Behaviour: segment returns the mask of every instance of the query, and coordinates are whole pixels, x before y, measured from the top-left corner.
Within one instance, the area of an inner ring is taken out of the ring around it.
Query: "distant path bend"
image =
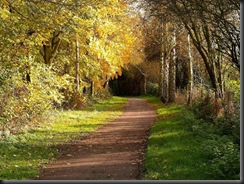
[[[122,115],[117,119],[110,123],[105,125],[84,139],[77,141],[67,150],[70,152],[60,156],[56,161],[46,166],[39,175],[39,180],[135,180],[140,179],[140,175],[142,167],[142,163],[148,137],[152,123],[155,121],[156,115],[155,111],[149,106],[145,100],[137,98],[129,98]]]

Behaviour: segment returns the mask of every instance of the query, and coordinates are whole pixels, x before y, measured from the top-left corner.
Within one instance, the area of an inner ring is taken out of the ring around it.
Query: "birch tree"
[[[188,44],[188,55],[189,57],[187,65],[188,67],[188,79],[187,94],[187,105],[190,106],[191,106],[192,102],[193,90],[193,85],[194,81],[193,76],[193,59],[191,51],[191,41],[189,33],[187,38]]]
[[[174,24],[173,27],[173,36],[172,40],[173,50],[171,53],[170,59],[169,70],[169,89],[168,87],[169,93],[169,98],[168,102],[175,102],[176,84],[176,60],[177,56],[176,49],[176,29]]]

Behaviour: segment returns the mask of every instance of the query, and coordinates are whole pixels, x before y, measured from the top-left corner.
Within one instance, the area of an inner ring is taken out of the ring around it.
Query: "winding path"
[[[76,142],[68,147],[66,153],[62,155],[55,161],[47,166],[42,170],[38,179],[41,180],[135,180],[140,179],[140,175],[142,167],[143,156],[145,152],[146,144],[152,123],[155,121],[156,115],[155,111],[147,105],[145,100],[137,98],[129,98],[129,99],[125,107],[124,113],[117,119],[110,123],[105,125],[85,138]]]

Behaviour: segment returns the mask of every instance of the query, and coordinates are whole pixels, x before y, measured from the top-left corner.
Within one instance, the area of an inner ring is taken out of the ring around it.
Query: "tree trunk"
[[[61,41],[61,39],[59,37],[60,32],[58,31],[54,31],[51,40],[47,43],[43,44],[43,52],[42,56],[43,54],[44,63],[48,65],[51,65],[52,61],[52,59],[56,53]]]
[[[168,37],[167,23],[165,22],[163,22],[162,27],[162,48],[161,53],[162,53],[161,57],[160,66],[160,75],[159,90],[158,94],[160,98],[163,103],[167,103],[168,101],[168,76],[169,64],[167,60],[167,50],[166,45],[168,44],[167,35]]]
[[[190,106],[192,105],[192,98],[193,82],[193,64],[192,60],[193,60],[191,53],[190,35],[188,35],[188,57],[189,55],[188,64],[188,79],[187,94],[187,105]]]
[[[222,60],[221,53],[217,53],[216,56],[216,60],[215,64],[216,72],[217,83],[219,91],[218,94],[219,92],[218,96],[223,99],[224,97],[224,90],[223,86],[222,73],[221,62]]]
[[[197,27],[197,24],[193,22],[191,27],[185,22],[184,21],[185,27],[189,33],[194,45],[198,51],[202,58],[204,62],[206,68],[209,75],[210,80],[212,85],[212,88],[217,92],[216,95],[217,98],[222,98],[221,92],[218,83],[216,73],[215,59],[214,56],[216,53],[211,42],[210,37],[211,34],[209,29],[206,23],[201,26],[202,29],[199,28],[201,27]],[[202,39],[203,39],[201,34],[203,34],[207,44],[207,47],[203,45]]]
[[[78,94],[80,87],[80,81],[79,72],[80,68],[79,63],[79,43],[77,38],[76,41],[76,89]]]
[[[169,69],[169,93],[168,91],[169,97],[168,102],[175,102],[176,86],[176,53],[177,55],[176,50],[176,46],[175,48],[176,42],[176,34],[174,29],[173,42],[174,47],[173,50],[173,57],[170,58]]]
[[[143,76],[144,80],[144,84],[143,87],[144,95],[147,95],[147,79],[146,75]]]
[[[51,50],[49,45],[43,45],[43,54],[44,52],[43,56],[44,62],[46,65],[50,65],[51,63]]]
[[[94,92],[94,81],[91,81],[91,89],[90,87],[91,91],[90,89],[90,94],[93,98]]]
[[[162,51],[162,56],[160,62],[160,74],[159,78],[160,76],[159,80],[158,95],[160,98],[163,96],[163,80],[164,76],[163,72],[164,68],[164,54]]]

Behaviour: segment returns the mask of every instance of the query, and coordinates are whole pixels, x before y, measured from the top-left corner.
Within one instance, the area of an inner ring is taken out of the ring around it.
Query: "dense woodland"
[[[185,104],[200,119],[212,125],[222,134],[230,136],[238,151],[240,143],[240,2],[236,0],[137,0],[81,0],[0,0],[0,127],[0,138],[4,138],[8,134],[15,134],[34,129],[44,120],[53,109],[81,109],[85,106],[92,104],[97,99],[106,98],[112,95],[128,96],[145,95],[154,95],[159,97],[162,103],[170,103]]]

